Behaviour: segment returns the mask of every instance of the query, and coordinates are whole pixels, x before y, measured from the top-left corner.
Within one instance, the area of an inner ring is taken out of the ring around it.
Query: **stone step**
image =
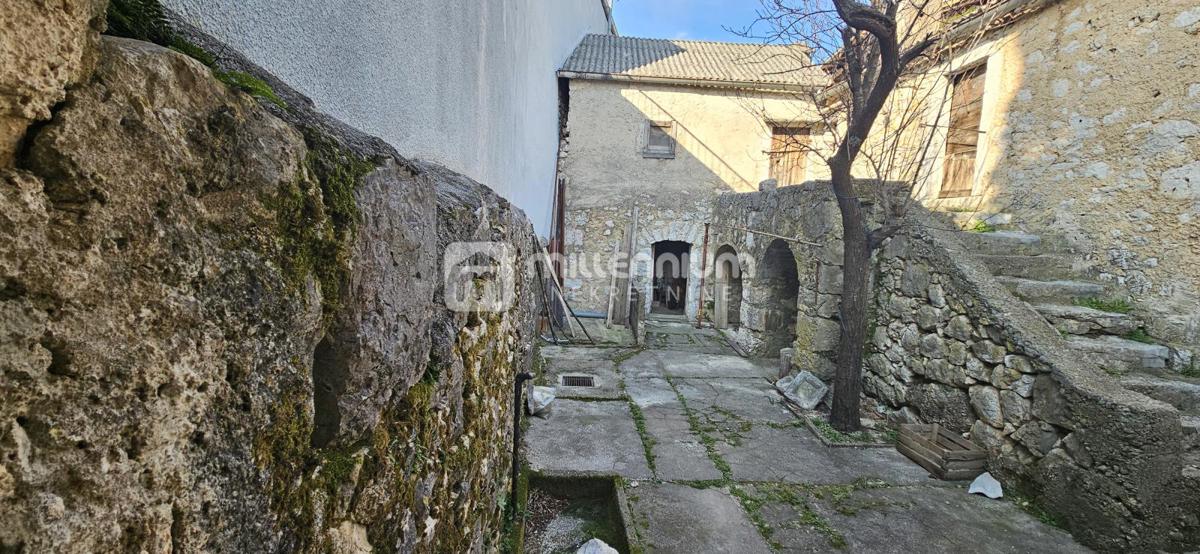
[[[1046,245],[1041,236],[1013,231],[997,231],[988,233],[968,232],[962,232],[958,235],[961,241],[974,252],[979,254],[1002,255],[1018,254],[1023,255],[1038,255],[1046,253]]]
[[[1081,306],[1057,304],[1038,304],[1034,308],[1044,316],[1054,327],[1062,332],[1075,335],[1094,335],[1101,334],[1123,336],[1133,332],[1142,326],[1142,322],[1128,314],[1108,312]]]
[[[1149,344],[1113,336],[1088,337],[1072,336],[1067,341],[1069,346],[1075,351],[1085,355],[1088,361],[1110,371],[1156,370],[1165,368],[1170,355],[1169,348],[1159,345]]]
[[[1200,416],[1192,415],[1185,415],[1180,417],[1183,431],[1182,436],[1182,445],[1184,453],[1200,453]]]
[[[1019,255],[1006,255],[982,254],[977,257],[996,275],[1031,279],[1050,280],[1069,278],[1081,273],[1074,268],[1078,260],[1075,256],[1063,254]]]
[[[939,210],[947,214],[955,225],[961,229],[970,229],[981,222],[986,224],[996,229],[1007,229],[1013,225],[1013,218],[1012,214],[1006,213],[992,213],[984,211],[974,210],[969,209],[966,211],[953,211],[949,209]]]
[[[1122,378],[1121,383],[1126,388],[1167,403],[1187,414],[1200,415],[1200,383],[1190,381],[1179,378],[1135,373]]]
[[[1052,280],[1046,281],[1014,277],[998,276],[997,280],[1006,286],[1017,297],[1030,302],[1046,303],[1053,302],[1069,303],[1078,298],[1091,298],[1098,297],[1104,294],[1105,290],[1104,286],[1099,284],[1072,280]]]

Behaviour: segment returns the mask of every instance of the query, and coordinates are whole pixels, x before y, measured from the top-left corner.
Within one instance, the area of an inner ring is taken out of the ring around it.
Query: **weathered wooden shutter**
[[[986,64],[983,64],[955,76],[951,107],[944,168],[944,177],[939,196],[943,198],[968,196],[972,193],[981,122]]]
[[[769,177],[777,180],[779,186],[795,185],[803,182],[805,175],[805,168],[810,137],[810,130],[806,127],[772,126],[772,143],[769,155],[770,164],[769,169]]]

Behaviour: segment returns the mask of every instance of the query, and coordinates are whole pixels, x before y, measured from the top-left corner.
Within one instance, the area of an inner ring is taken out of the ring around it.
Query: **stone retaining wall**
[[[972,438],[989,450],[989,468],[1011,487],[1021,488],[1069,528],[1080,542],[1102,551],[1178,550],[1200,542],[1200,482],[1182,475],[1180,415],[1172,407],[1121,387],[1114,378],[1071,357],[1061,335],[1027,305],[1012,296],[961,244],[945,224],[914,207],[904,230],[876,253],[872,289],[872,325],[864,372],[864,391],[892,421],[938,423]],[[715,205],[710,253],[725,244],[735,248],[744,269],[755,270],[773,237],[732,229],[742,227],[800,239],[790,243],[800,279],[794,365],[831,381],[838,338],[837,310],[841,292],[840,218],[827,183],[812,183],[765,192],[722,195]],[[744,275],[741,326],[728,332],[748,351],[761,346],[764,315],[772,301],[752,274]]]
[[[1024,303],[1015,299],[964,249],[952,233],[938,230],[935,222],[915,221],[879,251],[873,292],[875,317],[864,378],[865,393],[879,400],[897,420],[941,424],[968,435],[991,452],[989,469],[1030,492],[1085,544],[1104,551],[1139,551],[1195,545],[1199,538],[1197,480],[1182,477],[1180,415],[1168,405],[1122,388],[1112,377],[1071,357],[1061,336]]]
[[[59,552],[352,552],[369,551],[476,552],[498,550],[511,460],[512,379],[529,364],[533,332],[529,272],[518,264],[514,304],[501,311],[451,311],[444,300],[442,252],[451,241],[499,241],[511,244],[519,262],[530,250],[530,224],[522,213],[483,185],[435,165],[407,161],[388,146],[311,110],[311,102],[262,73],[289,106],[283,111],[219,83],[200,61],[149,43],[107,37],[99,41],[97,70],[69,91],[47,124],[32,128],[13,168],[0,167],[0,431],[0,551]],[[225,69],[256,70],[225,50]],[[471,284],[490,287],[494,279],[485,274]]]

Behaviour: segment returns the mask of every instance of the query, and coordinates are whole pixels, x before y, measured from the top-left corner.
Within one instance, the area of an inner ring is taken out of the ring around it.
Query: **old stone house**
[[[1065,280],[1102,284],[1110,296],[1128,298],[1150,337],[1175,348],[1173,364],[1190,365],[1190,354],[1200,343],[1200,226],[1200,161],[1200,8],[1190,1],[1143,3],[1073,0],[1009,2],[942,2],[939,15],[946,32],[964,37],[948,49],[931,70],[939,76],[922,134],[933,128],[935,147],[922,169],[927,177],[913,193],[929,208],[972,215],[988,223],[1065,245],[1073,256],[1038,258],[1038,268],[1019,268],[1020,259],[990,258],[993,268],[1012,278],[1038,281]],[[1062,309],[1043,309],[1053,320]]]
[[[774,46],[588,35],[558,72],[569,84],[569,109],[560,158],[560,178],[564,186],[565,284],[577,308],[608,314],[609,304],[620,315],[629,289],[641,291],[648,310],[695,315],[700,304],[699,288],[706,222],[711,220],[713,202],[720,193],[756,191],[760,181],[775,177],[781,185],[798,184],[821,174],[823,162],[801,146],[819,117],[809,97],[825,83],[820,71],[794,69],[808,65],[808,50],[800,46]],[[632,286],[614,275],[613,254],[632,259]]]

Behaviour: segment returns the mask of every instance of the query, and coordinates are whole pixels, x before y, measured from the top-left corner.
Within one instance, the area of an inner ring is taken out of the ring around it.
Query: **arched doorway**
[[[717,251],[714,259],[715,279],[713,318],[714,323],[717,328],[739,328],[741,323],[740,318],[742,295],[742,282],[741,267],[735,249],[729,245],[722,245]]]
[[[795,339],[795,329],[798,307],[799,282],[795,256],[785,241],[777,239],[768,245],[759,268],[758,285],[762,288],[764,305],[763,342],[761,349],[764,355],[770,356],[778,353],[779,349],[790,347]]]
[[[653,244],[653,278],[651,312],[656,313],[684,315],[686,307],[690,250],[691,244],[680,241],[660,241]]]

